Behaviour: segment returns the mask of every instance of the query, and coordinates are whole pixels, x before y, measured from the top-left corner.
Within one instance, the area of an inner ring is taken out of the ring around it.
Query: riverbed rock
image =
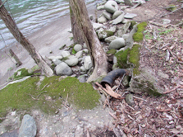
[[[122,23],[122,22],[124,19],[124,14],[119,15],[116,19],[115,18],[112,22],[113,25],[118,25],[116,24]]]
[[[82,57],[83,51],[81,50],[82,51],[77,52],[75,56],[79,59],[80,58]]]
[[[72,73],[72,71],[70,67],[64,62],[61,63],[55,67],[55,71],[57,75],[66,75],[70,76]]]
[[[99,5],[101,6],[97,6],[97,10],[104,10],[104,8],[105,10],[104,5]]]
[[[96,30],[103,27],[103,24],[92,22],[94,30],[95,29]]]
[[[134,105],[133,95],[131,94],[127,94],[125,98],[126,103],[131,106]]]
[[[86,56],[84,59],[84,67],[87,71],[88,70],[94,65],[92,65],[92,61],[90,56]]]
[[[108,12],[113,14],[117,9],[118,11],[118,4],[114,1],[107,1],[105,5],[104,6],[105,10]]]
[[[20,127],[19,132],[19,136],[17,137],[35,137],[36,135],[37,129],[35,121],[33,117],[27,114],[25,115],[24,115],[21,126]]]
[[[117,38],[119,37],[115,36],[111,36],[106,38],[105,37],[105,42],[110,43]]]
[[[126,23],[121,27],[118,28],[117,35],[118,37],[122,37],[123,35],[127,33],[127,31],[129,28],[131,24],[131,22],[128,22]]]
[[[70,55],[70,52],[68,51],[62,51],[61,54],[62,57],[66,57]]]
[[[116,39],[112,41],[109,45],[109,49],[119,49],[125,46],[125,40],[122,38],[116,38]]]
[[[131,13],[126,13],[124,16],[124,18],[128,19],[132,19],[137,16],[137,14]]]
[[[99,23],[103,23],[107,22],[107,19],[103,16],[105,15],[103,15],[99,17],[98,20]]]
[[[71,66],[74,66],[78,64],[78,58],[76,56],[72,55],[68,56],[67,55],[67,59],[64,61],[67,65]]]
[[[112,15],[108,12],[104,11],[103,14],[103,15],[106,19],[110,20]]]
[[[118,10],[116,11],[115,11],[112,17],[112,19],[115,19],[123,13],[122,11]]]
[[[74,46],[74,50],[77,52],[81,50],[82,49],[82,45],[81,44],[77,44]]]

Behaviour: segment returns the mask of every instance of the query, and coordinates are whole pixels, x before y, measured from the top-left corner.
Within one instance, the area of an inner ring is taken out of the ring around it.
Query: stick
[[[165,94],[166,94],[171,92],[175,90],[180,87],[183,88],[183,86],[179,85],[177,86],[171,90],[169,90],[162,93]]]

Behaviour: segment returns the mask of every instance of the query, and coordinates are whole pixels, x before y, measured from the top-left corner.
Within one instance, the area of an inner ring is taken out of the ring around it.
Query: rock
[[[74,47],[74,50],[77,52],[81,50],[82,49],[82,45],[78,44],[77,43]]]
[[[116,2],[114,1],[107,1],[105,5],[104,4],[104,9],[108,12],[113,14],[117,9],[118,11],[118,6]]]
[[[83,45],[84,50],[85,49],[87,49],[87,46],[85,42]]]
[[[90,56],[86,56],[84,59],[84,67],[87,71],[88,70],[94,65],[92,65],[92,61]]]
[[[117,35],[118,37],[122,37],[124,33],[125,34],[126,34],[128,29],[129,29],[129,28],[131,24],[131,22],[127,22],[127,23],[122,26],[123,27],[118,28]]]
[[[124,3],[124,0],[115,0],[118,4],[123,3]]]
[[[103,27],[103,25],[102,24],[93,22],[92,25],[93,23],[93,28],[96,30]]]
[[[86,82],[86,76],[84,75],[82,75],[78,77],[78,80],[82,83]]]
[[[130,0],[124,0],[125,5],[133,6],[132,1]]]
[[[85,72],[86,70],[84,66],[81,66],[80,69],[82,72]]]
[[[76,56],[72,55],[70,55],[70,57],[69,55],[65,61],[64,61],[67,65],[72,66],[74,66],[78,64],[78,58]]]
[[[66,75],[70,76],[72,73],[72,71],[70,67],[64,62],[61,63],[55,67],[56,74],[59,75]]]
[[[98,37],[101,41],[102,40],[108,37],[113,35],[114,33],[114,32],[109,30],[105,30],[102,28],[100,28],[97,32]]]
[[[112,17],[112,19],[115,19],[123,13],[123,12],[118,10],[116,11],[115,11]]]
[[[115,25],[121,23],[122,23],[122,22],[124,19],[124,14],[119,15],[116,19],[115,18],[112,22],[112,24]]]
[[[111,36],[106,38],[105,37],[105,42],[110,43],[117,38],[119,38],[115,36]]]
[[[119,49],[125,46],[125,40],[122,38],[117,38],[111,42],[109,46],[109,49]]]
[[[164,25],[165,23],[165,25],[170,23],[172,21],[168,19],[162,19],[163,23]]]
[[[61,54],[62,57],[66,57],[70,55],[70,52],[68,51],[62,51]]]
[[[109,20],[111,19],[111,14],[105,11],[104,10],[103,15],[104,17]]]
[[[127,94],[125,98],[126,103],[130,105],[130,106],[134,105],[133,95],[131,94]]]
[[[103,15],[99,17],[98,20],[99,23],[103,23],[107,22],[107,20]]]
[[[50,60],[54,60],[59,59],[60,60],[64,57],[60,56],[49,56],[48,59]]]
[[[19,136],[17,137],[35,137],[36,135],[37,128],[36,125],[35,121],[33,117],[27,114],[25,115],[24,115],[21,126],[20,127],[19,132]]]
[[[84,53],[88,53],[89,52],[88,49],[84,49],[83,51]]]
[[[104,10],[104,8],[105,10],[104,5],[99,5],[101,6],[97,6],[97,10]]]
[[[113,26],[108,29],[107,30],[107,31],[111,31],[111,32],[115,33],[117,28],[115,24],[114,26]]]
[[[80,58],[82,57],[83,51],[78,51],[80,52],[77,52],[75,56],[79,59]]]
[[[126,13],[124,17],[124,18],[131,19],[132,19],[138,15],[136,14],[130,13]]]
[[[60,65],[58,64],[62,63],[62,61],[58,59],[55,59],[51,61],[56,65]]]

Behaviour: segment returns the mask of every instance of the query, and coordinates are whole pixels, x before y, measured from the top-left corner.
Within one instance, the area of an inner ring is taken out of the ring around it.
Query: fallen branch
[[[177,89],[177,88],[181,88],[179,87],[183,88],[183,86],[179,85],[174,88],[170,90],[163,92],[163,94],[167,94]]]
[[[109,113],[110,117],[111,115],[116,121],[117,119],[117,117],[113,114],[110,112]]]

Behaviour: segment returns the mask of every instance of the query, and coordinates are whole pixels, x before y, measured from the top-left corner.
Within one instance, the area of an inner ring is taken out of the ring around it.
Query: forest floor
[[[135,21],[140,22],[146,21],[149,22],[144,33],[144,40],[140,43],[141,47],[140,64],[140,69],[148,69],[150,73],[156,77],[158,85],[164,89],[164,95],[160,97],[155,97],[143,94],[139,94],[133,93],[134,105],[131,106],[127,104],[125,100],[120,100],[110,99],[106,106],[111,108],[115,112],[110,114],[114,120],[113,124],[114,124],[117,130],[111,129],[107,127],[96,132],[101,133],[101,136],[110,136],[106,134],[109,130],[114,132],[113,136],[125,136],[124,133],[125,133],[127,137],[168,137],[183,137],[183,30],[182,26],[176,26],[183,18],[183,9],[178,9],[181,7],[182,3],[175,0],[150,0],[143,4],[134,9],[129,8],[124,11],[127,12],[136,13],[138,16],[134,18]],[[176,5],[178,10],[171,13],[165,9],[167,7],[172,4]],[[124,96],[129,92],[122,86],[119,87],[118,93]],[[163,25],[162,19],[167,19],[171,20],[171,24]]]

